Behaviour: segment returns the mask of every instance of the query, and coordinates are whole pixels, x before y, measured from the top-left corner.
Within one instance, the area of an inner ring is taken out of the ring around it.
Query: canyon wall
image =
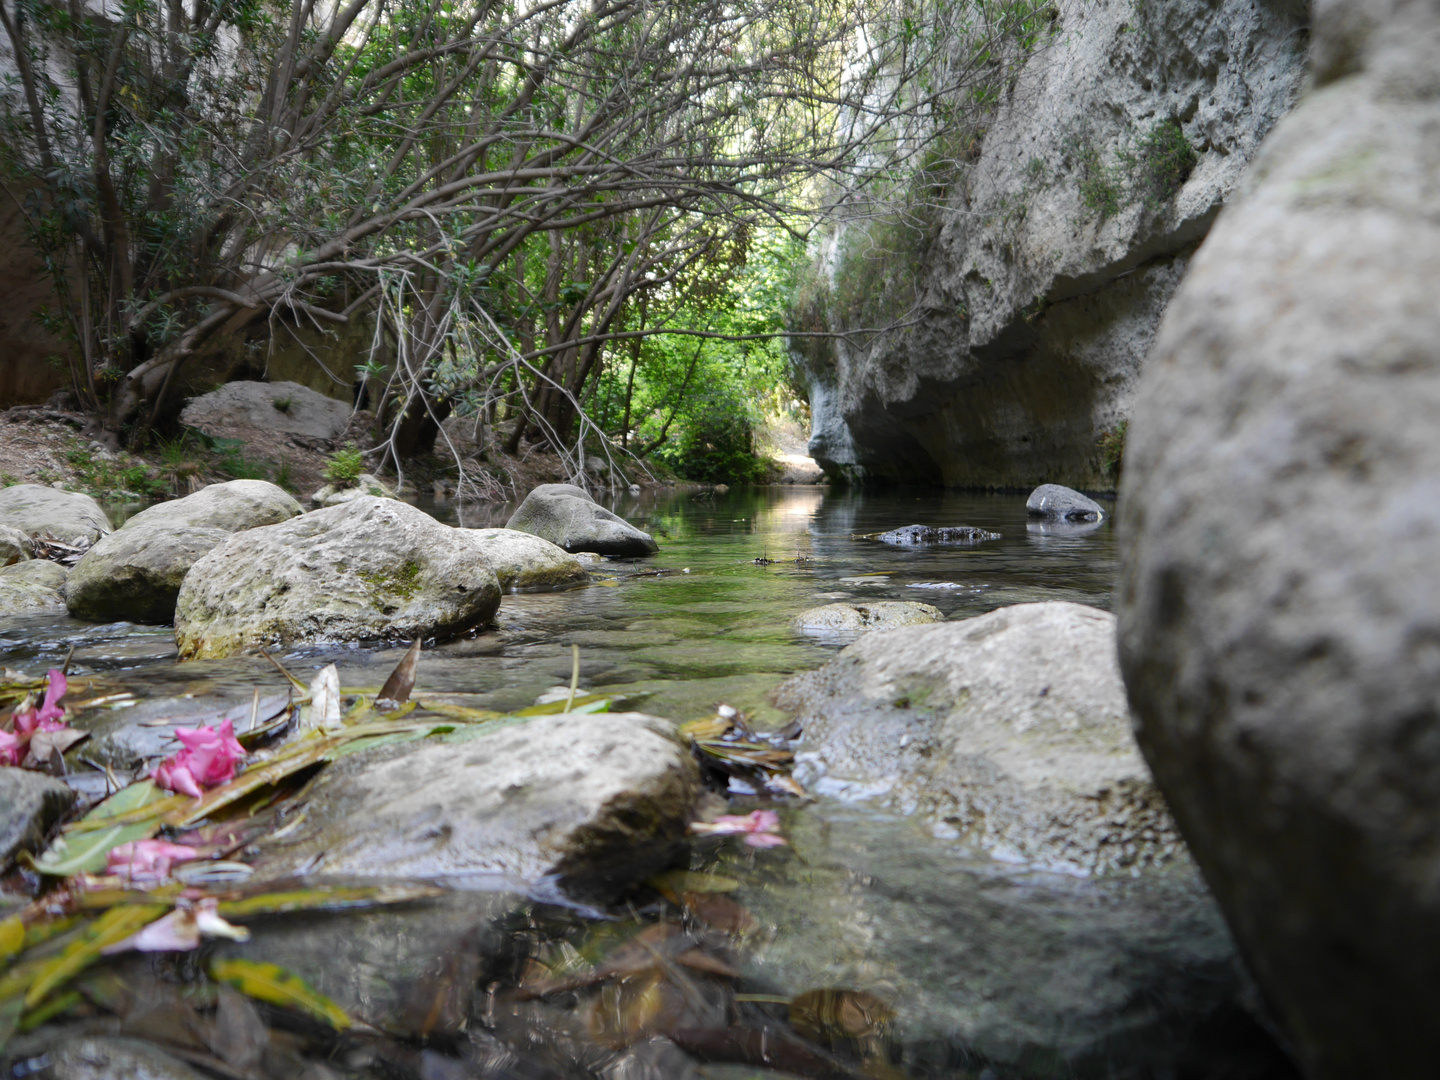
[[[859,327],[896,327],[877,334],[792,339],[797,376],[808,389],[812,415],[811,453],[833,477],[965,487],[1026,488],[1047,481],[1093,490],[1111,490],[1140,365],[1187,264],[1264,136],[1299,95],[1308,45],[1308,6],[1296,0],[1059,0],[1049,35],[1037,46],[984,131],[977,133],[935,215],[920,228],[878,218],[839,220],[818,243],[813,282],[799,292],[793,329],[849,331]]]

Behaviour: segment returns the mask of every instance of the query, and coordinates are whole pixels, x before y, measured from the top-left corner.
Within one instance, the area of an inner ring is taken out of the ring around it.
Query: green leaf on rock
[[[316,991],[298,976],[275,964],[236,960],[217,960],[211,965],[210,974],[216,981],[228,984],[247,996],[271,1004],[300,1011],[322,1020],[338,1030],[344,1030],[354,1025],[352,1019],[332,1000]]]
[[[224,918],[238,918],[300,911],[360,909],[432,898],[444,894],[444,890],[435,887],[382,885],[378,886],[322,886],[261,894],[219,904],[218,913]]]
[[[88,926],[83,934],[64,949],[59,956],[45,962],[26,991],[24,1000],[26,1009],[35,1007],[49,995],[100,957],[104,948],[122,941],[169,911],[168,905],[122,905],[109,910]]]
[[[103,870],[109,852],[120,844],[152,837],[159,827],[159,815],[168,809],[189,801],[184,797],[173,797],[147,780],[126,787],[103,801],[56,839],[34,863],[35,868],[47,875],[62,876]]]

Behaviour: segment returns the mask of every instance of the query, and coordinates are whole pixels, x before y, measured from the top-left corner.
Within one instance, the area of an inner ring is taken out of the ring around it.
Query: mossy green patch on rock
[[[413,560],[409,560],[400,567],[394,569],[386,568],[374,571],[362,571],[357,575],[375,592],[371,602],[378,608],[383,609],[393,600],[408,601],[419,591],[421,565]]]

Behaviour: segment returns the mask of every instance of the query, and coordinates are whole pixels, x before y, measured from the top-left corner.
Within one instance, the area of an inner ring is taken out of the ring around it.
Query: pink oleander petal
[[[787,845],[787,840],[783,837],[767,832],[756,832],[745,835],[744,842],[749,846],[757,848],[769,848]]]
[[[757,810],[750,815],[755,824],[755,832],[773,832],[779,828],[780,822],[778,814],[772,810]]]
[[[107,872],[127,878],[134,884],[158,884],[169,876],[173,864],[200,858],[201,854],[192,847],[175,844],[160,840],[141,840],[120,845],[110,851],[107,857]]]
[[[212,898],[207,898],[198,904],[195,913],[196,924],[201,934],[208,937],[221,937],[236,941],[247,941],[251,935],[247,929],[230,924],[218,914],[218,902]]]
[[[62,671],[58,669],[51,669],[48,674],[48,683],[43,704],[38,713],[39,721],[56,720],[63,714],[63,707],[58,704],[68,690],[68,680]]]
[[[25,756],[28,740],[8,732],[0,731],[0,765],[9,766],[18,766]]]
[[[152,772],[151,777],[158,787],[188,795],[194,798],[201,798],[203,793],[188,767],[179,761],[178,757],[168,759]]]

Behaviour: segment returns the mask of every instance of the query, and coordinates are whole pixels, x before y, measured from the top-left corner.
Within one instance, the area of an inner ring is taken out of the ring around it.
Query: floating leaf
[[[570,707],[569,712],[574,713],[607,711],[613,696],[604,694],[591,694],[576,697]],[[566,712],[566,701],[560,700],[532,706],[515,711],[512,715],[520,717],[561,714]],[[603,705],[605,708],[593,708],[597,705]]]
[[[742,883],[738,879],[718,874],[686,870],[672,870],[651,878],[648,883],[663,894],[677,895],[681,893],[721,893],[737,891]]]
[[[336,1003],[313,989],[298,976],[275,964],[236,960],[217,960],[210,966],[210,974],[216,981],[230,985],[247,996],[270,1004],[298,1010],[322,1020],[339,1031],[354,1026],[352,1020]]]
[[[32,1008],[65,983],[100,957],[105,948],[127,938],[163,915],[168,909],[166,905],[122,905],[109,910],[87,927],[83,935],[64,949],[58,956],[45,963],[25,993],[25,1008]]]
[[[377,700],[387,700],[402,704],[408,701],[414,685],[417,664],[421,649],[421,639],[417,638],[383,685],[377,696]]]
[[[444,894],[444,890],[427,886],[322,886],[268,893],[220,903],[219,913],[228,918],[243,918],[258,915],[301,911],[359,909],[433,898]]]
[[[147,780],[127,786],[92,809],[84,818],[68,827],[34,863],[35,868],[50,876],[66,876],[83,872],[97,872],[104,869],[110,851],[121,844],[150,838],[158,830],[160,813],[190,801],[182,796],[170,796]]]
[[[789,1003],[789,1018],[792,1026],[807,1039],[825,1045],[848,1042],[866,1043],[886,1037],[896,1012],[890,1005],[875,995],[865,991],[846,989],[821,989],[800,994]]]
[[[18,1025],[18,1030],[25,1032],[33,1030],[54,1017],[66,1012],[83,1002],[83,996],[75,990],[69,990],[53,997],[27,1013]]]

